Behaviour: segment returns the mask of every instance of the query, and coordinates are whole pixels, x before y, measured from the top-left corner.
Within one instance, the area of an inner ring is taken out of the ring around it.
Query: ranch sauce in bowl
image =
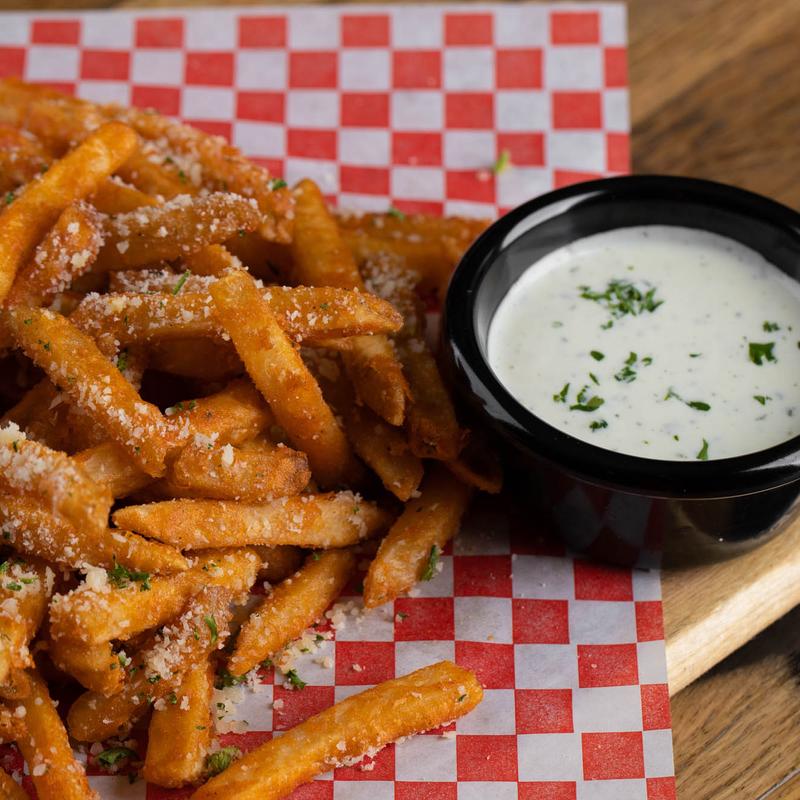
[[[543,421],[576,438],[619,453],[672,461],[721,459],[760,451],[800,434],[800,285],[751,249],[731,239],[705,231],[673,226],[648,225],[611,230],[578,240],[552,252],[526,270],[498,306],[488,332],[488,362],[498,379],[519,402]]]

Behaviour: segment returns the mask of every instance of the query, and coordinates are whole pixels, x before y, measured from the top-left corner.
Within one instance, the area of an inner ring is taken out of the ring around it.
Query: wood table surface
[[[771,196],[795,207],[800,207],[800,0],[629,0],[630,67],[633,171],[694,175],[733,183]],[[672,699],[678,795],[682,800],[795,800],[800,797],[800,609],[793,611]],[[206,5],[214,3],[161,0],[43,0],[0,0],[0,9],[47,8],[54,9],[127,6]]]

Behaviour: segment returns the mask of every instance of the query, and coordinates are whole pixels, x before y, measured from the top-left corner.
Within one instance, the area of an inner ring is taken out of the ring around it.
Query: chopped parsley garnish
[[[699,353],[691,353],[689,354],[690,358],[696,358],[701,356],[703,354]]]
[[[132,759],[138,759],[138,753],[127,747],[121,746],[107,749],[98,754],[96,758],[97,762],[102,766],[107,768],[115,766],[120,761]]]
[[[406,219],[406,215],[398,209],[392,206],[390,206],[387,211],[388,215],[397,219],[402,220]]]
[[[613,324],[613,319],[618,319],[627,315],[637,316],[646,312],[653,313],[664,301],[656,299],[656,287],[641,289],[628,280],[618,279],[611,279],[604,291],[596,291],[587,286],[579,286],[580,297],[598,303],[611,313],[612,318],[601,327],[605,329],[610,328]]]
[[[296,670],[293,669],[286,672],[285,675],[288,680],[293,687],[298,690],[302,690],[307,684],[297,674]]]
[[[8,560],[3,562],[0,565],[0,574],[4,574],[7,573],[10,566],[10,562]]]
[[[177,696],[174,690],[166,696],[167,703],[168,702],[173,705],[177,704]]]
[[[779,330],[780,326],[775,322],[765,321],[762,326],[763,330],[766,332],[773,332]]]
[[[638,376],[637,370],[634,368],[639,366],[639,360],[636,352],[631,352],[624,363],[623,368],[618,372],[614,376],[617,381],[628,383],[633,382]],[[648,356],[641,359],[641,365],[648,366],[652,363],[652,358]]]
[[[554,402],[559,402],[563,403],[567,401],[566,400],[570,385],[568,382],[562,388],[560,392],[553,395]]]
[[[605,357],[604,353],[601,352],[596,350],[591,350],[590,354],[593,359],[597,361],[602,361]]]
[[[120,652],[118,656],[118,660],[121,666],[124,668],[128,666],[132,663],[132,659],[125,654],[124,652]]]
[[[704,438],[702,441],[703,443],[702,447],[698,453],[696,457],[699,460],[708,460],[708,443]]]
[[[37,339],[38,344],[42,346],[44,350],[49,351],[50,351],[51,347],[51,342],[47,341],[41,339]]]
[[[226,688],[239,685],[246,681],[246,675],[237,676],[232,674],[227,670],[224,670],[215,677],[215,688],[220,689]]]
[[[673,398],[677,399],[681,402],[693,409],[705,412],[710,411],[711,405],[703,401],[686,401],[670,387],[664,397],[664,401]]]
[[[178,177],[181,182],[184,183],[187,181],[187,177],[183,170],[179,170],[178,173]]]
[[[147,682],[153,684],[158,682],[162,679],[160,674],[154,674],[147,678]]]
[[[560,321],[554,321],[550,324],[552,328],[559,328],[563,327],[563,323]]]
[[[492,171],[495,175],[499,175],[508,170],[511,166],[511,155],[509,149],[503,149],[498,156],[492,167]]]
[[[608,422],[605,420],[594,420],[590,425],[590,429],[594,431],[606,428],[608,427]]]
[[[590,379],[597,385],[599,385],[599,380],[595,374],[590,372],[589,375]]]
[[[110,570],[106,571],[109,582],[114,586],[118,588],[125,588],[132,582],[140,582],[140,591],[147,591],[151,589],[150,580],[150,573],[140,571],[130,570],[118,562],[114,558],[114,567]]]
[[[190,270],[186,270],[181,276],[176,284],[172,290],[172,295],[175,296],[180,292],[186,281],[191,273]]]
[[[457,702],[461,703],[462,702],[467,698],[467,694],[463,694],[458,697]]]
[[[754,395],[753,398],[754,399],[763,406],[767,403],[765,402],[772,400],[771,396],[759,395]]]
[[[285,188],[287,185],[286,181],[282,179],[277,178],[273,179],[269,182],[269,190],[274,191],[278,189]]]
[[[10,205],[14,200],[15,199],[15,195],[13,191],[8,191],[5,197],[5,201],[6,205]]]
[[[19,591],[23,588],[21,584],[16,582],[14,582],[6,584],[5,588],[12,591]]]
[[[401,621],[405,620],[408,616],[408,614],[404,612],[398,612],[397,617],[399,621]]]
[[[231,764],[235,760],[241,756],[241,752],[238,747],[230,746],[221,749],[211,754],[206,757],[206,771],[209,776],[215,776],[225,771]]]
[[[311,552],[311,557],[313,561],[319,561],[321,557],[319,552],[315,550]]]
[[[435,576],[440,554],[440,548],[434,544],[431,548],[423,571],[420,577],[420,581],[430,581]]]
[[[127,369],[128,365],[128,350],[123,350],[118,354],[116,361],[116,365],[119,371],[123,372]]]
[[[592,396],[591,398],[587,398],[587,394],[590,387],[588,385],[583,387],[577,397],[577,402],[569,406],[570,410],[576,410],[586,412],[592,412],[604,404],[604,399],[597,396]]]
[[[213,644],[217,642],[218,638],[218,629],[216,621],[214,615],[204,615],[204,621],[209,630],[211,634],[211,643]]]
[[[750,342],[748,346],[749,348],[749,359],[756,365],[761,366],[764,361],[771,362],[776,362],[777,360],[774,355],[773,350],[775,342],[763,343],[758,343]]]

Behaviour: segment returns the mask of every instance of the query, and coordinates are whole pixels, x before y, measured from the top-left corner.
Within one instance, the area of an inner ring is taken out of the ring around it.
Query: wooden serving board
[[[721,563],[677,569],[665,569],[662,573],[662,587],[668,675],[670,694],[674,695],[800,603],[800,521],[796,521],[775,538],[753,551]]]

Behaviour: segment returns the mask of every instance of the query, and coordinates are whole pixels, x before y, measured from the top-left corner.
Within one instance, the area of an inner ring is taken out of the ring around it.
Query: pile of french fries
[[[320,619],[369,558],[362,591],[366,608],[382,605],[436,574],[438,555],[454,535],[474,489],[499,492],[501,477],[491,451],[461,427],[426,338],[425,297],[442,291],[457,260],[485,222],[386,214],[334,216],[312,180],[290,187],[219,139],[148,112],[91,104],[16,81],[0,81],[0,363],[4,411],[0,431],[0,741],[17,742],[40,800],[94,797],[72,743],[83,743],[97,763],[134,772],[163,787],[197,786],[193,798],[278,798],[336,764],[349,763],[402,736],[430,729],[465,714],[481,700],[482,690],[472,672],[445,661],[352,697],[238,759],[218,749],[211,706],[215,679],[235,680],[270,663]],[[148,724],[146,753],[124,745],[132,728]],[[0,769],[0,795],[24,798],[20,784]],[[272,589],[245,610],[251,588],[266,580]],[[63,721],[51,697],[74,696]]]

